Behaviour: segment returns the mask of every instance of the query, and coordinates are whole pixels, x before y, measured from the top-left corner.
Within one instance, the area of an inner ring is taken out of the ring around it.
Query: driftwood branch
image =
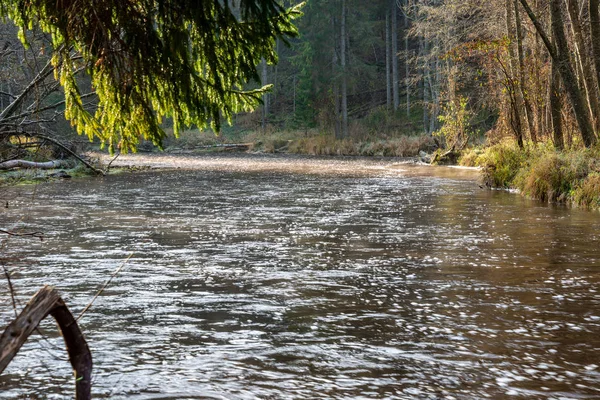
[[[47,169],[51,169],[65,167],[69,165],[65,160],[56,160],[45,162],[35,162],[24,160],[16,159],[18,160],[12,160],[0,163],[0,170],[7,170],[15,168],[24,168]]]
[[[75,373],[76,389],[76,400],[86,400],[91,399],[92,360],[91,353],[83,335],[73,316],[58,293],[54,288],[45,286],[31,299],[25,308],[16,319],[9,324],[0,338],[0,375],[18,352],[21,347],[43,319],[50,315],[56,320],[63,336],[70,361]]]
[[[56,145],[64,150],[70,154],[82,163],[89,169],[98,175],[105,175],[105,173],[92,165],[87,161],[58,140],[55,139],[48,136],[36,134],[32,136],[34,136],[41,139],[46,140]]]
[[[38,238],[43,241],[44,236],[44,232],[32,232],[22,233],[4,230],[5,229],[0,229],[0,234],[5,234],[10,236],[21,237],[34,237]]]

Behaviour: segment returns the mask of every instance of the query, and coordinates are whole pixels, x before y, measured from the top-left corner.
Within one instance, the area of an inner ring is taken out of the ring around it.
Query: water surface
[[[505,399],[600,399],[600,214],[544,205],[510,193],[482,190],[474,179],[464,179],[465,174],[383,161],[295,159],[291,160],[226,157],[224,163],[207,162],[201,169],[156,171],[1,190],[10,207],[0,211],[0,225],[15,230],[43,230],[46,240],[1,237],[1,261],[10,271],[21,305],[44,283],[57,286],[75,313],[81,311],[104,281],[131,255],[124,269],[80,321],[95,358],[93,398],[128,399]],[[71,369],[52,321],[43,325],[44,338],[34,334],[0,379],[0,399],[39,398],[64,399],[73,398]],[[14,316],[5,280],[0,282],[0,322],[3,327]]]

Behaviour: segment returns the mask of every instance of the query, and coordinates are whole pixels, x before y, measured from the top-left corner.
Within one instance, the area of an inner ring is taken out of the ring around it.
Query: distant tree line
[[[458,150],[486,131],[492,141],[512,136],[520,146],[550,139],[558,149],[576,142],[591,147],[597,140],[600,129],[600,20],[598,0],[370,0],[309,0],[302,9],[304,16],[295,21],[301,36],[295,38],[292,24],[277,21],[228,33],[241,41],[245,30],[257,36],[264,27],[270,35],[244,57],[242,42],[228,48],[228,36],[219,30],[219,26],[246,17],[257,21],[263,11],[249,7],[250,1],[230,0],[203,11],[222,19],[211,30],[220,34],[204,36],[201,13],[178,11],[179,1],[146,2],[164,7],[150,11],[157,30],[166,29],[170,37],[147,29],[143,18],[128,20],[132,43],[117,43],[110,34],[98,42],[98,36],[87,36],[85,28],[69,25],[52,27],[53,16],[46,12],[45,31],[25,31],[31,48],[19,48],[15,27],[5,23],[0,48],[0,131],[55,132],[57,115],[65,112],[78,130],[112,145],[132,150],[143,136],[159,144],[164,136],[157,121],[170,123],[179,131],[187,126],[219,126],[222,118],[251,129],[317,130],[340,139],[364,135],[420,134],[435,135],[443,146]],[[20,26],[36,20],[35,7],[46,7],[44,2],[35,1],[22,13],[15,2],[4,1],[3,8]],[[297,0],[280,0],[277,7],[265,0],[267,15],[285,15],[283,9],[299,5]],[[194,35],[187,38],[192,48],[177,39],[185,32],[175,26],[186,18],[197,26]],[[73,36],[76,47],[60,47],[60,34]],[[133,51],[140,38],[155,40],[155,46]],[[202,81],[207,68],[215,70],[209,75],[228,78]],[[126,22],[121,15],[109,24],[112,30]],[[121,10],[121,2],[102,0],[107,7]],[[273,86],[267,94],[251,89],[262,87],[259,83]],[[44,76],[39,85],[28,86],[40,72]],[[222,54],[231,58],[227,63],[211,61]],[[15,103],[16,96],[29,87],[27,95]],[[256,106],[259,97],[263,102],[258,112],[248,112]],[[76,76],[83,71],[91,72],[91,79]],[[256,82],[239,91],[247,78]],[[52,79],[57,70],[62,88]],[[157,65],[168,65],[171,70],[162,69]],[[50,60],[52,69],[44,69]]]
[[[488,132],[493,140],[508,136],[513,137],[522,147],[528,142],[552,140],[558,149],[577,141],[588,147],[596,143],[600,126],[600,21],[598,0],[505,0],[492,2],[481,0],[383,0],[366,2],[355,0],[310,0],[304,9],[305,16],[298,22],[301,36],[293,41],[290,49],[277,44],[280,63],[275,66],[263,65],[262,78],[275,87],[266,97],[260,122],[286,128],[317,127],[340,138],[350,136],[353,130],[416,132],[436,135],[449,147],[462,147],[477,133]]]

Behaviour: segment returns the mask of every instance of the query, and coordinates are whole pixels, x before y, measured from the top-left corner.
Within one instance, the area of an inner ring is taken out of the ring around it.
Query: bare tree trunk
[[[429,133],[429,125],[430,123],[429,118],[430,90],[429,86],[430,81],[429,62],[427,61],[428,57],[428,44],[426,40],[422,37],[420,37],[421,58],[423,56],[422,71],[422,85],[423,107],[423,129],[425,133]]]
[[[272,97],[271,99],[273,104],[277,104],[278,88],[278,71],[279,63],[276,63],[273,69],[273,90]],[[280,53],[280,42],[279,38],[276,38],[276,53],[279,57]]]
[[[386,49],[386,70],[385,74],[386,80],[386,105],[388,110],[390,110],[392,106],[392,75],[390,74],[391,64],[391,50],[390,15],[389,10],[386,9],[385,43]]]
[[[436,77],[436,85],[434,90],[432,90],[432,96],[434,99],[434,105],[432,116],[432,127],[431,132],[435,132],[438,128],[438,120],[440,108],[440,95],[441,97],[440,91],[441,73],[440,62],[439,57],[436,57],[435,65]]]
[[[593,60],[596,72],[596,88],[600,90],[600,10],[599,8],[600,4],[600,0],[589,0],[589,11],[590,25]]]
[[[535,115],[536,119],[536,127],[538,136],[544,136],[546,132],[546,106],[545,101],[550,97],[538,95],[543,91],[547,90],[542,83],[543,79],[541,79],[540,74],[536,74],[534,73],[532,77],[535,85],[536,95],[537,98],[535,102],[536,111]],[[537,68],[542,62],[543,45],[540,40],[540,36],[535,32],[535,44],[533,58],[535,64],[534,68]]]
[[[439,65],[439,61],[438,57],[435,57],[435,62],[430,62],[430,67],[428,75],[429,86],[430,92],[430,105],[429,109],[430,113],[429,125],[429,129],[428,133],[431,134],[436,131],[437,127],[438,118],[439,112],[439,82],[440,76]],[[433,67],[433,73],[430,71]]]
[[[262,129],[265,133],[268,118],[269,110],[269,94],[265,93],[263,96],[262,119]],[[261,60],[262,72],[261,83],[265,86],[268,82],[268,67],[265,59]]]
[[[569,50],[567,41],[564,30],[562,13],[561,8],[561,0],[551,0],[550,5],[552,31],[554,38],[554,43],[550,42],[546,33],[535,15],[526,0],[520,0],[528,15],[545,44],[551,56],[556,63],[563,83],[570,100],[572,108],[576,118],[582,139],[586,147],[589,147],[596,143],[597,139],[593,129],[588,109],[585,103],[585,99],[578,86],[570,59]]]
[[[537,135],[534,122],[532,107],[526,89],[524,58],[522,39],[522,28],[519,9],[518,0],[513,0],[513,4],[515,13],[515,23],[516,33],[518,64],[519,86],[519,96],[523,102],[525,114],[531,139],[534,143],[537,142]]]
[[[348,138],[348,115],[347,94],[347,90],[346,51],[347,46],[346,33],[346,16],[347,12],[346,5],[346,0],[342,0],[341,30],[340,34],[341,38],[341,52],[340,50],[341,58],[342,79],[341,88],[341,102],[342,124],[342,130],[341,134],[343,138]]]
[[[337,41],[335,17],[332,17],[331,21],[332,23],[332,32],[334,32],[333,36],[334,40],[332,42],[332,64],[333,86],[333,95],[334,117],[334,134],[336,139],[340,139],[342,134],[341,131],[340,104],[340,89],[339,80],[337,75],[338,71],[338,64]]]
[[[295,73],[293,76],[293,110],[294,116],[296,113],[296,92],[297,78]]]
[[[569,57],[569,48],[564,30],[563,17],[561,7],[561,0],[552,0],[551,5],[552,30],[558,59],[558,67],[561,72],[562,81],[570,97],[572,105],[581,133],[583,141],[586,147],[589,147],[595,143],[597,139],[592,126],[591,119],[583,94],[577,85],[577,83]]]
[[[598,90],[594,76],[591,57],[588,57],[588,53],[586,50],[586,46],[583,34],[583,30],[579,14],[579,8],[577,0],[568,0],[567,2],[569,15],[571,20],[571,28],[575,42],[576,53],[575,55],[581,68],[582,81],[584,86],[587,102],[596,132],[600,132],[600,93]]]
[[[409,25],[408,14],[408,9],[406,9],[404,19],[404,49],[405,55],[404,59],[405,67],[405,75],[406,97],[406,109],[407,117],[410,117],[411,108],[410,77],[410,68],[408,60],[409,58],[409,40],[408,29]],[[408,7],[408,0],[406,0],[405,6]]]
[[[394,111],[397,111],[399,107],[399,86],[398,63],[398,23],[397,18],[398,8],[395,0],[390,0],[391,10],[391,26],[392,58],[392,81],[393,103]]]
[[[558,67],[556,62],[552,59],[552,66],[550,90],[550,108],[553,131],[554,146],[558,150],[562,150],[564,147],[564,141],[561,120],[561,103],[559,89],[560,91],[560,84]]]
[[[511,115],[511,124],[515,133],[519,147],[523,149],[524,143],[523,139],[522,120],[520,107],[523,102],[519,88],[518,90],[517,76],[518,62],[515,50],[517,40],[514,26],[513,5],[511,0],[505,0],[505,16],[506,32],[510,42],[508,45],[509,60],[508,58],[509,69],[507,78],[508,82],[507,87],[510,101]]]

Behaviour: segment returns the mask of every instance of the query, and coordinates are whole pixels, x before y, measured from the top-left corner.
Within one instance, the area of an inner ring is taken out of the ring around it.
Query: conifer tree
[[[80,134],[100,138],[112,152],[117,145],[122,152],[133,151],[142,137],[160,146],[165,134],[160,125],[166,117],[172,119],[175,135],[187,126],[209,126],[218,131],[223,119],[230,120],[234,112],[254,110],[267,87],[248,91],[243,90],[243,85],[250,80],[260,81],[256,68],[263,57],[268,63],[276,63],[275,40],[280,37],[283,41],[298,34],[291,20],[300,15],[299,6],[285,10],[276,0],[240,0],[235,13],[229,1],[207,0],[34,0],[26,1],[0,0],[0,15],[11,18],[21,30],[20,37],[25,42],[25,32],[37,25],[51,37],[54,49],[52,61],[55,76],[64,89],[66,110],[65,115],[76,127]],[[92,114],[84,108],[75,72],[83,67],[90,76],[98,101],[96,109]]]

